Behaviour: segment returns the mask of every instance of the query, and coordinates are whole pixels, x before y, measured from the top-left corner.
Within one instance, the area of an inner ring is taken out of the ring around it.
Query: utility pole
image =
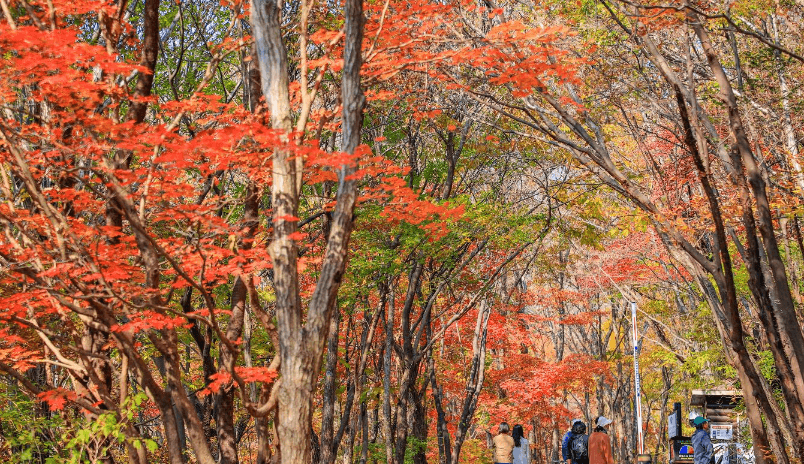
[[[632,322],[633,349],[634,365],[635,393],[635,407],[636,417],[637,439],[637,445],[639,450],[639,454],[644,454],[644,440],[642,426],[641,395],[640,383],[639,364],[638,356],[639,352],[639,339],[637,331],[637,319],[636,321],[637,309],[636,302],[631,302]]]

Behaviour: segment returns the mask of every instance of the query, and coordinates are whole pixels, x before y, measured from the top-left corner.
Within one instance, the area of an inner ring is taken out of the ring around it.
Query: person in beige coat
[[[601,416],[596,419],[596,425],[593,433],[589,436],[588,443],[588,448],[589,464],[614,464],[610,439],[607,434],[606,428],[612,421],[605,417]]]
[[[510,426],[506,421],[499,424],[499,433],[492,438],[491,437],[491,431],[486,428],[487,441],[493,452],[493,462],[496,464],[513,464],[513,450],[515,446],[514,440],[510,434]]]

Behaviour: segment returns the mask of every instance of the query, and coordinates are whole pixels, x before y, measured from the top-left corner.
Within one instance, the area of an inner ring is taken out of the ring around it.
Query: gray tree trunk
[[[330,231],[319,277],[304,319],[298,285],[298,249],[291,236],[296,232],[301,180],[301,158],[292,158],[290,149],[279,147],[273,154],[272,198],[274,235],[269,250],[273,265],[281,370],[281,383],[277,394],[278,410],[278,433],[281,460],[285,463],[307,463],[313,460],[310,434],[312,427],[312,402],[335,300],[343,275],[353,221],[353,212],[357,195],[355,180],[350,177],[357,170],[353,164],[344,164],[338,170],[338,187]],[[252,19],[263,94],[269,107],[272,128],[282,131],[285,144],[290,144],[291,119],[287,52],[282,41],[280,18],[284,1],[253,0]],[[361,0],[345,0],[344,64],[342,83],[342,151],[353,154],[359,145],[365,101],[360,85],[361,52],[364,20]],[[307,88],[303,85],[301,90],[306,96]]]

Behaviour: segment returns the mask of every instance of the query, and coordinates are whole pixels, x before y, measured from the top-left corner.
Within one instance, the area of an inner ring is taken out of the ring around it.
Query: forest
[[[0,461],[12,463],[327,464],[492,463],[485,432],[504,422],[523,425],[534,463],[561,462],[561,439],[574,418],[608,417],[615,463],[634,461],[640,438],[657,463],[668,459],[668,417],[676,401],[689,411],[692,390],[741,391],[737,434],[755,464],[795,464],[804,461],[804,242],[804,0],[68,0],[0,0]],[[635,382],[634,338],[638,340],[640,382]]]

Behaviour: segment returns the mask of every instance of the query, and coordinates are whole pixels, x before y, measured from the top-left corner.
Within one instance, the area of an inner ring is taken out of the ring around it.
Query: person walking
[[[711,441],[709,429],[710,429],[710,420],[701,416],[694,418],[694,423],[696,430],[691,438],[691,442],[694,453],[694,464],[709,464],[714,461],[714,449]]]
[[[514,442],[513,455],[513,464],[530,464],[530,453],[529,442],[524,436],[524,428],[518,424],[513,427],[512,434],[512,438]]]
[[[576,422],[572,428],[573,436],[568,442],[569,453],[573,464],[589,464],[588,443],[588,438],[586,424],[582,422]]]
[[[570,424],[570,429],[565,434],[562,440],[562,457],[563,463],[568,464],[577,464],[572,462],[572,459],[570,450],[569,445],[572,440],[576,435],[573,430],[576,423],[582,424],[581,419],[573,419]]]
[[[610,439],[607,434],[606,427],[613,422],[604,416],[599,416],[595,423],[596,425],[594,431],[589,437],[588,444],[589,464],[614,464]]]
[[[487,441],[493,452],[493,462],[496,464],[513,464],[513,450],[515,446],[514,439],[509,435],[510,431],[510,425],[506,422],[501,422],[499,426],[499,433],[491,439],[491,431],[486,428]]]

